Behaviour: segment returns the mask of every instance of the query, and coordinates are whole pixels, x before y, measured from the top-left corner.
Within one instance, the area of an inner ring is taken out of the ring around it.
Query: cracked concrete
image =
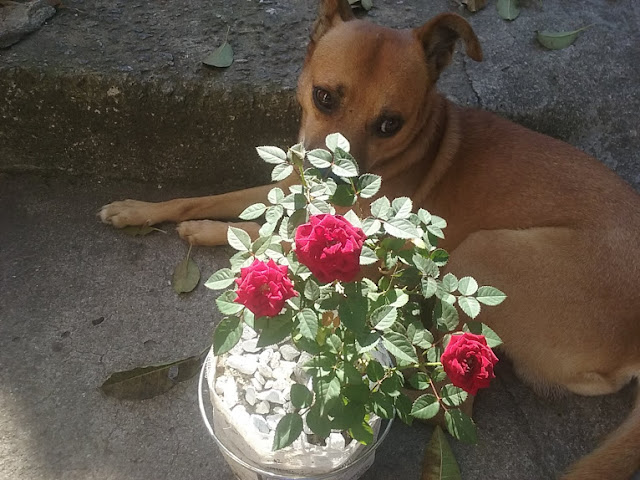
[[[161,397],[136,403],[103,397],[96,388],[114,371],[191,356],[208,345],[216,321],[211,292],[201,287],[187,296],[176,296],[168,284],[174,266],[188,250],[169,225],[167,233],[131,238],[98,223],[94,213],[106,202],[126,198],[161,200],[183,195],[209,194],[260,182],[265,173],[252,150],[258,144],[288,145],[295,139],[297,115],[292,93],[315,3],[311,0],[135,2],[96,0],[73,0],[40,30],[0,54],[0,357],[0,478],[33,480],[72,479],[232,479],[230,471],[207,435],[197,410],[195,381],[185,382]],[[461,105],[482,106],[574,144],[599,158],[634,186],[640,189],[640,115],[640,3],[630,0],[608,2],[559,0],[528,5],[517,20],[508,24],[498,18],[493,4],[469,18],[483,45],[486,61],[476,64],[457,53],[439,88]],[[517,381],[506,360],[498,368],[499,381],[477,398],[475,416],[481,432],[478,446],[453,444],[465,479],[551,480],[622,421],[632,402],[632,388],[608,397],[544,400]],[[366,479],[418,478],[423,448],[432,432],[428,426],[395,424]],[[377,1],[369,16],[375,21],[397,27],[416,26],[435,13],[456,8],[450,0]],[[534,43],[533,30],[544,28],[565,30],[594,23],[569,49],[549,53]],[[200,58],[219,43],[229,24],[237,62],[224,72],[202,67]],[[200,248],[193,252],[205,278],[228,261],[229,250]]]

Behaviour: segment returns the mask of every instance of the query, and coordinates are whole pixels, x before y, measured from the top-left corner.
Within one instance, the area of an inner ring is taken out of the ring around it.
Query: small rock
[[[328,447],[334,449],[343,451],[346,445],[345,440],[342,434],[334,432],[330,434],[326,441]]]
[[[291,381],[288,379],[282,379],[282,378],[276,380],[272,382],[271,387],[273,389],[279,390],[283,392],[285,396],[286,397],[291,388]],[[266,388],[266,383],[265,386]]]
[[[274,415],[275,414],[279,414],[284,416],[286,413],[286,411],[281,406],[277,406],[273,408]]]
[[[296,364],[295,362],[284,361],[280,361],[279,366],[273,369],[273,378],[278,379],[289,379],[295,370]]]
[[[0,48],[6,48],[16,43],[24,36],[39,29],[43,23],[55,14],[56,10],[50,3],[45,0],[34,0],[29,2],[9,2],[0,5],[2,14],[0,16]]]
[[[257,333],[252,328],[245,324],[243,328],[242,339],[247,340],[257,337]]]
[[[266,379],[259,373],[261,372],[256,372],[254,376],[254,379],[262,385],[263,385],[266,383]]]
[[[265,401],[265,400],[271,403],[275,403],[281,405],[285,403],[286,401],[281,391],[271,389],[256,393],[257,400]]]
[[[268,414],[270,411],[270,406],[269,402],[265,401],[260,401],[256,406],[254,411],[258,414]]]
[[[258,352],[260,349],[260,347],[257,347],[257,339],[253,339],[245,340],[242,344],[242,348],[245,352],[252,353]]]
[[[232,355],[228,357],[226,361],[226,365],[246,375],[253,375],[257,368],[258,364],[258,359],[257,355],[250,355],[247,354],[243,355]]]
[[[224,375],[222,376],[218,376],[215,381],[215,390],[218,395],[223,395],[224,393],[224,388],[228,380],[233,380],[229,377]]]
[[[232,417],[239,423],[245,424],[249,423],[250,419],[250,415],[247,411],[243,405],[236,405],[231,411]]]
[[[253,414],[255,415],[251,415],[251,419],[253,423],[253,424],[259,432],[268,434],[270,430],[269,426],[267,422],[263,416]]]
[[[223,400],[225,404],[230,408],[238,404],[238,396],[237,385],[233,379],[228,379],[230,380],[224,383],[223,392]]]
[[[279,421],[285,416],[282,414],[275,414],[271,415],[267,415],[266,420],[270,430],[275,430]]]
[[[285,360],[290,361],[294,360],[300,356],[301,352],[291,345],[289,344],[285,344],[281,346],[280,346],[279,350],[282,356]]]
[[[245,399],[249,405],[254,406],[256,403],[256,391],[254,387],[250,386],[249,386],[245,388]]]
[[[261,375],[262,375],[266,378],[265,379],[269,378],[273,378],[273,370],[265,363],[259,363],[257,368]]]
[[[266,349],[262,351],[259,355],[259,360],[260,364],[264,364],[264,365],[268,364],[272,357],[274,352],[272,348],[266,348]]]
[[[274,351],[271,358],[269,362],[269,366],[273,369],[279,367],[280,363],[281,355],[279,351]]]
[[[254,387],[256,391],[260,391],[263,389],[263,385],[255,378],[252,378],[250,381],[252,386]]]
[[[272,389],[274,381],[270,379],[271,380],[267,380],[264,385],[264,389],[267,390]]]

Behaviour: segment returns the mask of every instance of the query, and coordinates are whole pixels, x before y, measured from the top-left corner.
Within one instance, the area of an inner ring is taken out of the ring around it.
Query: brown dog
[[[300,137],[308,149],[322,147],[327,134],[339,131],[348,138],[362,170],[382,175],[384,196],[410,195],[415,204],[448,219],[449,226],[443,247],[452,252],[450,270],[471,275],[504,289],[510,297],[501,307],[487,310],[482,319],[499,333],[519,375],[539,390],[562,389],[585,395],[613,393],[640,374],[640,295],[636,292],[640,271],[640,196],[600,163],[569,145],[524,128],[489,113],[457,107],[436,93],[435,84],[441,71],[450,63],[457,39],[462,39],[470,58],[482,60],[481,46],[467,21],[453,14],[443,14],[414,30],[396,31],[354,19],[346,0],[324,0],[313,31],[297,92],[303,112]],[[181,236],[195,244],[215,245],[226,243],[227,222],[185,221],[204,218],[233,219],[248,205],[265,199],[272,185],[219,196],[174,200],[157,204],[129,200],[104,206],[100,218],[118,227],[176,221]],[[572,467],[564,480],[623,480],[640,468],[640,400],[626,422],[595,451]],[[242,226],[255,235],[258,226],[248,222]]]

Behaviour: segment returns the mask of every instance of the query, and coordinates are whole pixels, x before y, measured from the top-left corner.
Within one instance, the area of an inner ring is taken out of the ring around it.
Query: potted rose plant
[[[244,230],[229,227],[228,243],[237,250],[228,267],[218,271],[205,283],[208,288],[225,291],[215,300],[223,317],[214,333],[212,355],[206,367],[215,414],[222,417],[218,431],[240,430],[235,450],[244,452],[253,463],[280,470],[289,458],[297,475],[339,468],[349,455],[357,455],[358,446],[374,444],[381,419],[424,420],[440,415],[449,432],[459,440],[475,442],[475,424],[459,407],[479,389],[489,385],[497,359],[491,349],[501,341],[489,327],[475,320],[483,305],[499,305],[506,296],[495,287],[481,286],[471,277],[458,278],[451,272],[441,275],[450,255],[437,246],[447,222],[421,208],[414,212],[409,197],[390,199],[378,195],[382,178],[372,174],[360,174],[346,139],[337,133],[326,137],[327,148],[307,152],[298,144],[286,152],[276,147],[258,147],[259,156],[274,166],[272,180],[281,181],[296,172],[301,184],[291,186],[288,193],[275,186],[268,195],[268,204],[250,205],[239,217],[249,221],[265,215],[259,238],[252,240]],[[418,393],[408,396],[405,386]]]

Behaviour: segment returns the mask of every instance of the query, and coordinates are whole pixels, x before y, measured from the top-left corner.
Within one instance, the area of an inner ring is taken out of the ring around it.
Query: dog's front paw
[[[198,220],[196,221],[186,221],[182,222],[177,226],[177,230],[180,237],[193,245],[214,246],[227,244],[227,232],[229,224],[225,222],[206,220]]]
[[[103,206],[98,214],[102,222],[113,225],[117,228],[122,228],[128,226],[133,226],[152,225],[159,222],[153,218],[153,203],[133,200],[129,200],[119,201]]]

